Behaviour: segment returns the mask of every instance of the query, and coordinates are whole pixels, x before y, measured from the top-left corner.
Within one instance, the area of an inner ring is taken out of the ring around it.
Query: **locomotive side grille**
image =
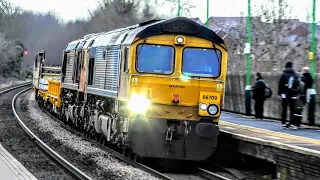
[[[114,91],[118,91],[118,78],[119,80],[118,74],[119,58],[120,46],[110,46],[108,47],[107,48],[107,67],[105,80],[105,84],[104,89]]]
[[[104,87],[105,80],[106,68],[107,61],[104,59],[103,55],[104,47],[97,47],[96,54],[95,72],[94,75],[94,87],[97,88],[103,89]]]
[[[69,56],[67,62],[66,68],[66,72],[65,83],[73,83],[72,79],[74,62],[74,52],[71,52],[67,55]]]

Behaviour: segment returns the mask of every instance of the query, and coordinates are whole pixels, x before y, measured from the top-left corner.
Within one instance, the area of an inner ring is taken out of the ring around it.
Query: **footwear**
[[[292,124],[290,128],[294,130],[298,129],[298,127],[294,125],[293,126]]]
[[[286,124],[282,124],[282,129],[287,129],[287,125]]]

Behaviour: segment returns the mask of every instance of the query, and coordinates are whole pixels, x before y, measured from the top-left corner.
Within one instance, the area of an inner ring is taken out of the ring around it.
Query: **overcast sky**
[[[91,10],[95,8],[97,4],[97,0],[8,0],[14,3],[25,9],[32,10],[40,12],[46,12],[50,10],[53,10],[59,13],[61,18],[65,20],[65,21],[88,17],[88,13],[87,9]],[[239,16],[242,11],[246,15],[247,13],[247,0],[210,0],[210,12],[210,16]],[[305,21],[309,9],[311,15],[312,5],[312,0],[288,0],[289,4],[292,5],[293,10],[292,13],[293,16],[297,16],[300,20]],[[203,23],[206,19],[206,0],[192,0],[197,7],[193,9],[191,13],[192,17],[200,17]],[[262,4],[267,2],[267,0],[251,0],[252,4],[252,12],[255,12],[254,6],[256,5],[260,6]],[[317,0],[317,6],[318,10],[316,21],[319,22],[320,20],[320,0]],[[165,7],[162,7],[161,12],[167,12],[169,8]],[[69,10],[72,9],[72,11]]]

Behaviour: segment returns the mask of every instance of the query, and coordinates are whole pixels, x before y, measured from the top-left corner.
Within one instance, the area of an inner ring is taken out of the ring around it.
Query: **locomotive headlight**
[[[206,110],[207,108],[207,104],[203,103],[201,103],[199,107],[200,107],[201,110]]]
[[[217,105],[212,105],[214,104],[210,105],[209,104],[208,110],[207,110],[210,115],[216,115],[218,113],[219,107],[218,109]]]
[[[176,41],[180,44],[182,44],[184,42],[184,38],[182,36],[178,36],[180,37],[177,37]]]
[[[131,99],[130,99],[128,104],[131,111],[133,111],[135,113],[143,113],[147,110],[151,103],[150,100],[148,100],[145,96],[141,95],[140,95],[135,94],[131,96]]]

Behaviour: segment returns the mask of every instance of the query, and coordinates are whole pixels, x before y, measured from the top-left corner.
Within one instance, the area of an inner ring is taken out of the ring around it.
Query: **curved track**
[[[81,136],[88,141],[89,141],[93,144],[100,147],[103,150],[108,152],[116,157],[122,161],[133,166],[151,174],[161,179],[168,180],[175,180],[174,176],[178,179],[184,179],[185,175],[176,174],[175,173],[173,177],[170,177],[169,173],[168,175],[161,173],[145,165],[138,162],[136,162],[131,159],[130,159],[116,151],[108,147],[102,145],[98,142],[92,139],[85,136],[79,132],[71,128],[54,117],[49,113],[47,112],[45,113],[48,115],[53,119],[55,119],[66,129],[77,135]],[[227,178],[215,173],[206,170],[201,168],[197,168],[198,174],[197,172],[195,176],[197,176],[201,179],[218,180],[231,180]]]
[[[20,125],[29,136],[45,151],[53,158],[69,171],[73,175],[80,179],[92,179],[82,172],[66,160],[40,140],[23,122],[20,118],[15,108],[16,99],[19,96],[30,89],[30,87],[21,91],[15,95],[12,101],[12,106],[13,112],[18,121]],[[92,143],[98,146],[103,150],[109,153],[126,163],[140,169],[153,175],[161,179],[169,180],[178,179],[183,179],[182,176],[184,175],[175,174],[173,178],[169,176],[154,170],[151,168],[135,161],[124,156],[120,153],[108,147],[104,146],[90,138],[86,137],[82,134],[66,125],[62,122],[54,117],[49,113],[45,111],[47,115],[51,116],[51,118],[58,122],[65,128],[75,134],[81,136]],[[200,179],[223,180],[229,180],[229,179],[212,172],[199,168],[195,176],[199,177]],[[23,87],[22,85],[18,87]],[[0,96],[1,94],[3,92],[0,92]],[[11,89],[18,88],[16,87]]]
[[[198,168],[198,171],[200,172],[198,172],[201,176],[211,180],[229,180],[231,179],[222,176],[216,173],[211,172],[207,170],[200,168]]]
[[[14,96],[12,102],[12,109],[15,116],[18,121],[18,122],[24,130],[31,138],[35,142],[47,153],[54,159],[67,169],[68,169],[70,173],[71,173],[78,178],[82,180],[90,180],[92,179],[81,171],[66,160],[59,155],[59,154],[54,151],[44,143],[34,134],[30,131],[30,130],[23,122],[19,117],[15,108],[15,102],[18,96],[24,92],[30,89],[31,88],[28,88],[21,91]]]
[[[16,120],[11,106],[12,104],[12,98],[20,91],[25,87],[31,85],[31,82],[4,88],[0,92],[0,142],[3,147],[16,159],[31,173],[38,179],[49,179],[47,180],[60,179],[72,180],[76,178],[67,171],[56,162],[54,161],[36,145],[32,139],[25,133],[19,124]]]

